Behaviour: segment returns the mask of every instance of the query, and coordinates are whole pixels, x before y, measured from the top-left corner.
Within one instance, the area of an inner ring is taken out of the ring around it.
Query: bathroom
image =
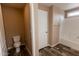
[[[30,7],[28,3],[2,3],[1,6],[3,19],[4,27],[5,32],[6,44],[8,50],[11,50],[15,47],[17,46],[15,45],[19,46],[23,46],[24,49],[27,50],[26,54],[24,55],[29,55],[27,54],[32,55],[32,48],[31,33],[31,26],[30,28],[31,24],[30,21],[31,23],[30,18]],[[19,40],[19,42],[20,43],[13,44],[15,43],[14,39],[14,37],[17,42],[18,40],[16,40],[17,37]],[[12,51],[10,52],[13,52],[12,55],[14,53],[15,56],[15,53]]]

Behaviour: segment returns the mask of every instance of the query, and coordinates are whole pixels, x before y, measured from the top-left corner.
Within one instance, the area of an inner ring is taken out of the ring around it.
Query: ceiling
[[[49,7],[52,5],[53,5],[62,9],[65,10],[73,9],[74,8],[79,7],[79,3],[40,3]],[[10,7],[20,8],[24,8],[25,7],[25,3],[3,3],[3,5]]]
[[[52,5],[53,5],[60,8],[64,10],[67,10],[79,7],[79,3],[43,3],[43,5],[45,5],[49,7]],[[42,3],[41,2],[41,4],[42,4]]]
[[[25,7],[25,3],[2,3],[2,5],[10,7],[19,8],[24,8]]]

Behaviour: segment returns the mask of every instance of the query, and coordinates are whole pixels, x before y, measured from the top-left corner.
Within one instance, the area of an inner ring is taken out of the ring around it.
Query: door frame
[[[48,44],[47,45],[49,46],[49,7],[46,6],[39,3],[38,5],[38,9],[45,11],[47,11],[48,13],[48,21],[47,25],[48,31],[48,37],[47,41],[48,39]]]
[[[49,7],[36,3],[30,3],[30,11],[31,15],[30,13],[31,17],[31,30],[32,42],[32,55],[35,56],[39,56],[39,28],[38,25],[39,27],[38,14],[38,9],[42,9],[43,10],[48,11],[48,20],[49,18]],[[49,40],[49,29],[48,31],[48,38]],[[49,20],[48,23],[49,25]],[[49,26],[48,25],[48,27],[49,27]],[[48,41],[48,42],[49,42],[50,41]]]
[[[40,11],[43,11],[47,13],[47,19],[46,22],[47,22],[47,25],[46,26],[47,26],[47,40],[46,41],[47,41],[47,43],[46,46],[50,45],[48,44],[48,15],[49,14],[48,11],[44,10],[38,8],[38,14]],[[39,24],[39,36],[40,36],[40,24]],[[39,39],[39,43],[42,43],[40,42],[40,39]],[[41,49],[39,44],[39,49]],[[40,20],[38,20],[39,22],[40,23]],[[39,17],[39,15],[38,16]],[[40,38],[40,37],[39,38]]]
[[[38,41],[39,43],[38,39],[39,41],[38,29],[38,19],[37,21],[38,17],[38,4],[37,3],[33,4],[35,3],[30,3],[30,11],[31,15],[30,13],[31,17],[31,31],[32,43],[32,55],[35,56],[39,56],[39,50],[38,52],[39,45]]]

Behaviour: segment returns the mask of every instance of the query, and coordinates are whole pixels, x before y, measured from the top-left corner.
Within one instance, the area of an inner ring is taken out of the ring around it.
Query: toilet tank
[[[20,40],[20,36],[19,35],[17,36],[13,36],[14,43],[15,42],[19,42]]]

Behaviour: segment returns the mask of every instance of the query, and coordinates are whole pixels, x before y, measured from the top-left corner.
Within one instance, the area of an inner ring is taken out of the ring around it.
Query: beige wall
[[[49,7],[46,6],[39,3],[38,6],[38,8],[45,11],[49,11]]]
[[[53,6],[53,39],[56,41],[52,42],[55,44],[61,42],[59,41],[60,33],[60,29],[61,25],[60,27],[61,22],[64,18],[64,10],[61,9],[57,7]]]
[[[30,8],[29,4],[26,4],[24,10],[24,16],[25,28],[25,38],[26,42],[25,40],[26,44],[25,42],[26,48],[28,48],[30,54],[32,54],[32,44],[31,31],[31,27],[30,14]]]
[[[9,48],[13,46],[13,41],[12,37],[18,35],[22,36],[21,37],[21,42],[24,44],[25,41],[23,40],[25,39],[24,36],[24,22],[23,18],[24,20],[23,15],[23,11],[19,9],[16,8],[6,7],[3,5],[2,6],[2,12],[3,18],[5,29],[6,38],[7,44],[8,49]]]
[[[48,18],[49,16],[48,27],[49,33],[48,31],[49,35],[49,39],[48,42],[51,46],[52,45],[52,41],[51,43],[52,39],[52,35],[53,37],[52,32],[53,32],[52,30],[53,28],[52,27],[53,19],[52,21],[53,15],[53,7],[51,7],[53,6],[49,7],[49,14]]]
[[[59,32],[60,32],[60,24],[62,19],[64,18],[64,11],[62,9],[59,8],[54,6],[52,6],[50,7],[50,21],[51,21],[50,25],[52,27],[52,30],[50,31],[50,33],[52,32],[52,34],[51,35],[53,35],[50,37],[50,41],[49,42],[51,46],[53,46],[59,43]],[[53,15],[51,16],[51,15]],[[51,29],[51,28],[50,29]]]

